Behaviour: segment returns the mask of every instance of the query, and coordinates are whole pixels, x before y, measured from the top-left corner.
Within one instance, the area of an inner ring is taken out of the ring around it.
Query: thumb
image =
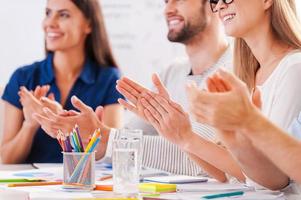
[[[252,95],[252,101],[255,106],[260,109],[261,109],[262,105],[261,96],[260,90],[256,87],[256,89],[255,87]]]
[[[76,96],[72,96],[71,101],[73,106],[80,111],[86,113],[84,112],[89,112],[93,111],[93,109],[85,104],[78,98]]]
[[[244,83],[237,77],[233,74],[222,69],[219,69],[218,72],[219,76],[225,85],[228,89],[235,88],[240,88],[241,86],[245,86],[245,83]]]
[[[152,81],[155,86],[157,89],[160,95],[161,95],[165,98],[169,98],[169,96],[168,92],[166,88],[161,81],[158,75],[156,73],[152,75]]]
[[[99,120],[102,121],[103,119],[103,107],[102,106],[98,106],[95,111],[96,114]]]

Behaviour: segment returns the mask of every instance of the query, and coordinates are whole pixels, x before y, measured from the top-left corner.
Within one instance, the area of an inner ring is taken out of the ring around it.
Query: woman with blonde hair
[[[215,0],[210,0],[211,7],[213,12],[217,12],[223,22],[226,33],[230,36],[235,37],[234,58],[235,74],[246,83],[246,88],[258,95],[257,89],[261,92],[261,100],[258,104],[263,114],[266,117],[282,129],[287,130],[292,122],[298,115],[301,109],[301,88],[299,84],[299,80],[301,73],[301,27],[297,17],[295,4],[295,0],[255,0],[251,1],[237,0],[225,0],[221,1]],[[236,158],[244,172],[249,178],[262,185],[271,189],[280,189],[287,185],[289,180],[288,176],[266,158],[262,149],[258,149],[256,145],[250,139],[239,132],[244,131],[243,125],[240,130],[226,129],[221,129],[220,135],[225,145],[232,153]],[[215,121],[217,118],[214,114],[219,113],[219,120],[227,120],[229,112],[215,112],[207,107],[213,101],[218,104],[218,100],[219,94],[212,94],[211,99],[198,94],[204,93],[191,84],[188,88],[192,110],[198,121],[205,122],[216,125]],[[233,86],[217,81],[220,84],[211,84],[214,79],[208,79],[208,90],[214,93],[230,91]],[[238,105],[234,104],[229,110],[238,109]],[[210,118],[211,121],[204,120]]]

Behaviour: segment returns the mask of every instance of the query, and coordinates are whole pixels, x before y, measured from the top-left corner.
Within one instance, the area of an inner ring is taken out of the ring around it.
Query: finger
[[[136,83],[133,81],[127,78],[122,78],[122,79],[117,81],[117,87],[127,91],[129,93],[137,98],[139,97],[139,96],[142,91],[146,90],[148,89],[144,88],[137,83]]]
[[[163,119],[159,112],[149,103],[146,99],[142,98],[141,101],[142,104],[149,112],[158,122],[162,122],[163,120]]]
[[[145,109],[144,112],[144,116],[145,114],[146,119],[156,130],[160,130],[160,124],[153,116],[149,111],[150,110]]]
[[[55,100],[55,98],[54,93],[50,93],[47,97],[51,100]]]
[[[240,87],[245,85],[240,79],[231,73],[226,71],[222,69],[219,69],[217,73],[219,74],[219,76],[222,80],[226,86],[228,90],[230,90],[234,87]]]
[[[168,111],[164,109],[160,103],[160,102],[157,101],[156,96],[155,94],[149,93],[142,93],[143,100],[144,99],[148,101],[148,102],[162,117],[168,114]]]
[[[102,106],[98,106],[95,111],[95,112],[97,116],[100,121],[103,121],[103,114],[104,116],[103,107]]]
[[[39,99],[41,97],[45,97],[47,94],[50,88],[50,86],[49,85],[45,85],[43,86],[42,86],[40,90],[40,92],[39,96],[40,94]]]
[[[126,101],[122,99],[118,99],[118,101],[123,107],[132,112],[136,114],[138,114],[138,109],[137,108]]]
[[[40,92],[41,87],[38,85],[35,89],[33,93],[34,96],[37,97],[38,97],[41,91]]]
[[[57,115],[50,110],[49,108],[45,107],[43,109],[44,114],[45,112],[46,117],[47,117],[51,120],[59,124],[62,123],[63,123],[64,119],[63,121],[63,117],[61,117],[58,115]]]
[[[85,113],[89,112],[93,112],[93,109],[85,104],[78,98],[76,96],[72,96],[71,101],[73,106],[80,111]]]
[[[161,81],[158,75],[157,74],[153,74],[152,77],[153,84],[154,84],[158,91],[160,95],[161,95],[165,98],[169,99],[169,95],[167,90],[166,88]]]
[[[231,86],[227,85],[220,76],[219,73],[217,73],[213,75],[213,81],[214,81],[217,88],[219,92],[227,92],[231,90]]]
[[[134,95],[130,92],[128,90],[124,89],[121,87],[117,85],[116,88],[118,92],[122,94],[125,98],[131,102],[131,103],[136,104],[139,97],[139,95]]]
[[[214,93],[218,92],[218,90],[215,84],[215,82],[214,82],[212,77],[208,77],[206,81],[208,90],[210,90],[208,91]]]
[[[33,119],[35,119],[41,126],[48,127],[53,127],[54,125],[53,121],[50,119],[44,116],[37,113],[35,113],[32,115]]]
[[[123,81],[129,85],[139,93],[140,93],[145,90],[149,90],[148,89],[139,84],[132,80],[126,77],[122,77],[121,80],[122,81]]]
[[[216,94],[212,94],[209,92],[202,90],[198,89],[196,85],[197,84],[191,83],[187,83],[186,86],[187,97],[188,97],[190,103],[192,104],[196,102],[202,103],[204,104],[208,104],[216,99]]]
[[[43,96],[43,97],[40,98],[41,102],[43,105],[43,107],[47,107],[51,109],[51,110],[55,110],[55,111],[60,107],[62,106],[57,102],[53,100],[51,100],[48,98]]]

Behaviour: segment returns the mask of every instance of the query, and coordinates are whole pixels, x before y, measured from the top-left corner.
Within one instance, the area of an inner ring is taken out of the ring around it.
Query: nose
[[[52,14],[47,16],[46,16],[44,20],[44,26],[53,28],[57,26],[58,22],[57,24],[57,19],[56,15]]]
[[[215,11],[217,12],[226,8],[227,6],[226,2],[225,4],[223,0],[219,0],[216,6],[215,7]]]
[[[169,16],[175,13],[176,13],[177,9],[176,10],[175,0],[168,0],[166,1],[165,10],[165,16]]]

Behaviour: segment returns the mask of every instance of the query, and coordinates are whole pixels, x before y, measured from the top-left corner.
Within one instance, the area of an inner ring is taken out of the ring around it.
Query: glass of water
[[[134,195],[138,194],[138,188],[140,172],[142,156],[142,139],[143,137],[142,130],[132,130],[122,129],[117,131],[117,135],[113,141],[113,189],[115,193],[127,195]]]

